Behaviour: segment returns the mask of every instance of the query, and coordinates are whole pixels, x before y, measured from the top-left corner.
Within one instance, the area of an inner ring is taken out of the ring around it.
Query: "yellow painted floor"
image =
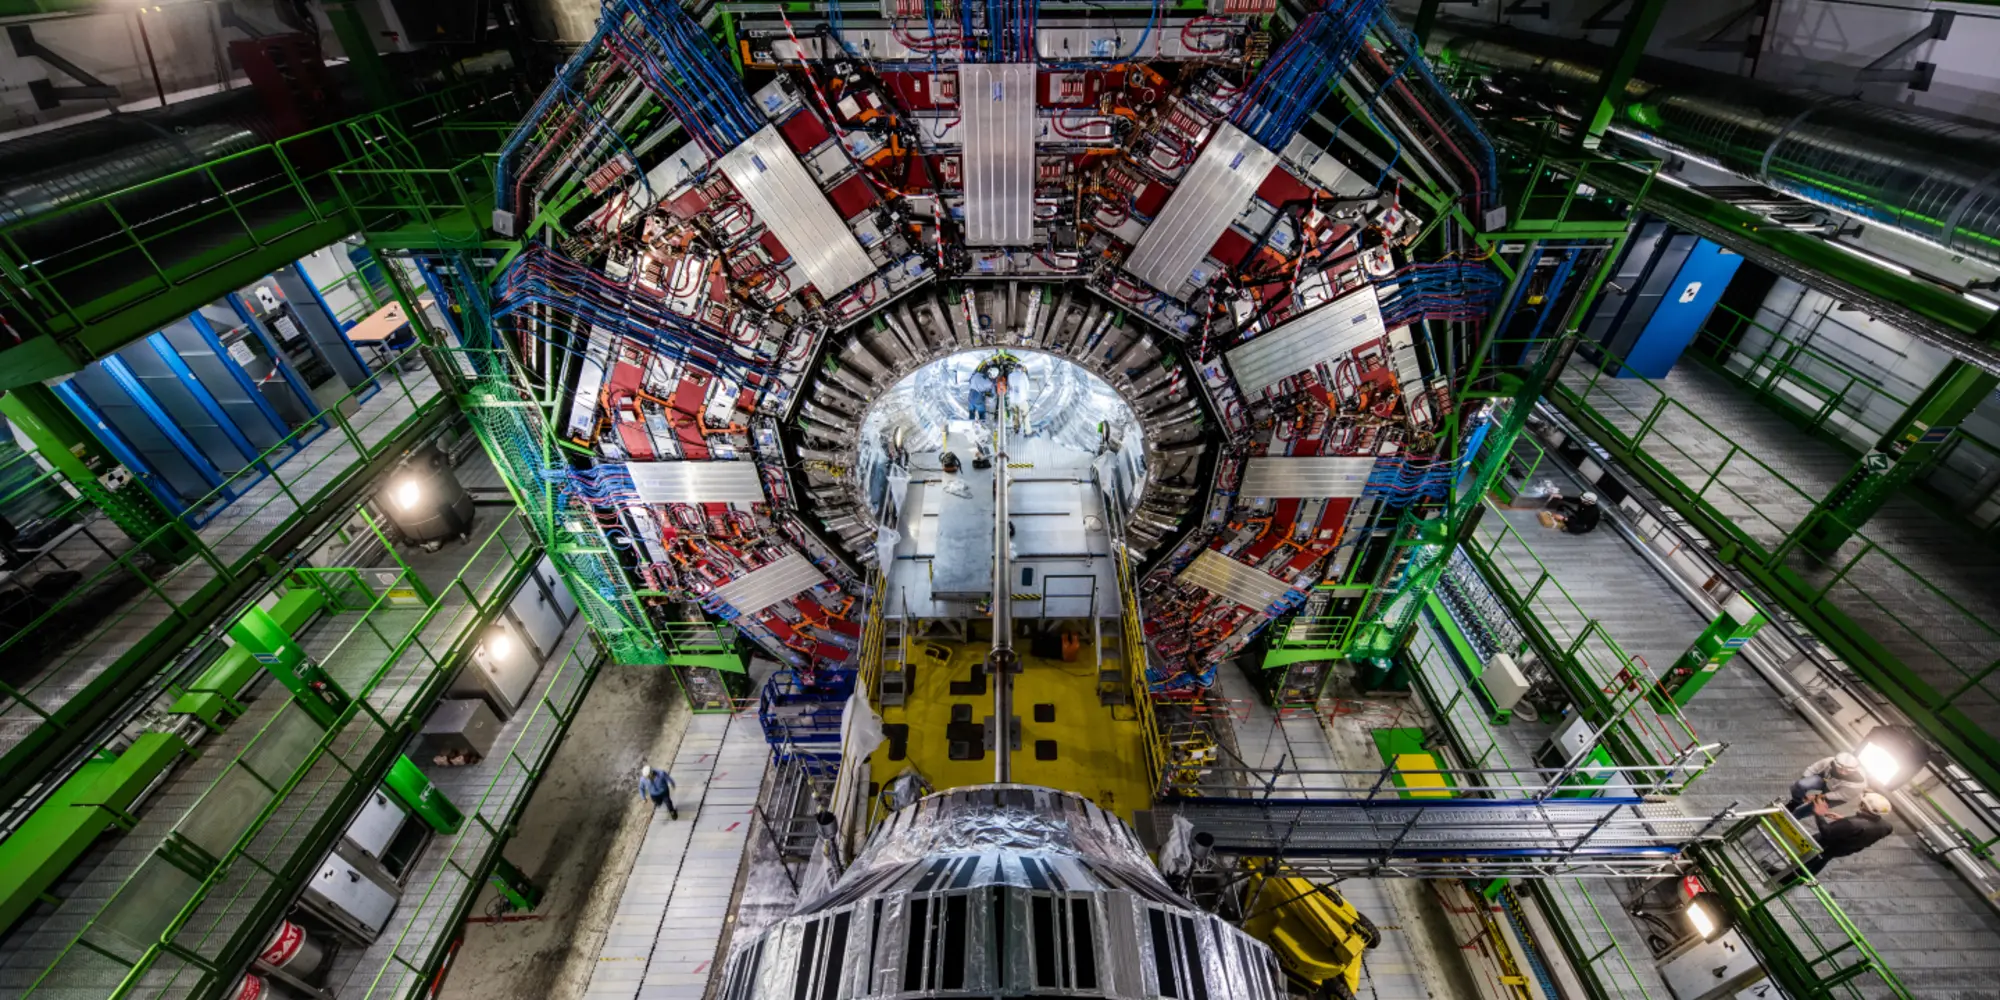
[[[1114,719],[1112,709],[1098,704],[1095,667],[1087,658],[1071,663],[1023,655],[1025,669],[1014,677],[1014,711],[1021,721],[1021,748],[1012,755],[1013,781],[1078,792],[1130,823],[1134,811],[1152,806],[1141,723]],[[881,708],[885,725],[908,724],[907,760],[891,760],[892,745],[886,743],[870,758],[872,781],[883,784],[911,765],[938,789],[994,782],[995,759],[990,751],[975,760],[949,760],[946,733],[954,704],[970,704],[972,722],[981,723],[994,712],[992,679],[983,695],[952,695],[949,682],[967,680],[990,649],[987,645],[920,640],[920,644],[950,651],[949,663],[939,668],[913,650],[911,660],[918,665],[906,705]],[[1056,760],[1036,760],[1036,741],[1054,740]],[[1035,722],[1035,705],[1054,705],[1054,722]]]

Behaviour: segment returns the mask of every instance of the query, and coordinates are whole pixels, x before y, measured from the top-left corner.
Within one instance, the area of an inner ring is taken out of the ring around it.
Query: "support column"
[[[384,788],[395,798],[435,832],[446,834],[456,833],[463,824],[464,814],[436,787],[422,770],[406,756],[398,756],[384,780]]]
[[[272,616],[260,607],[250,607],[227,633],[239,647],[244,648],[294,696],[302,708],[324,727],[332,727],[352,700]]]
[[[39,455],[135,542],[142,542],[176,521],[135,478],[115,490],[99,478],[121,467],[66,405],[45,384],[33,383],[8,390],[0,400],[0,412],[30,440]],[[155,543],[155,555],[175,562],[187,553],[193,540],[182,527]]]
[[[1597,149],[1604,133],[1614,120],[1622,101],[1622,96],[1634,73],[1652,32],[1664,8],[1664,0],[1632,0],[1631,8],[1620,28],[1619,37],[1613,48],[1613,59],[1600,76],[1593,105],[1595,109],[1580,136],[1580,145],[1585,149]]]
[[[323,6],[329,21],[372,108],[383,108],[396,102],[397,91],[394,81],[376,47],[375,39],[352,0],[328,0]]]
[[[1717,616],[1660,679],[1650,696],[1655,709],[1664,712],[1669,704],[1685,707],[1696,693],[1730,660],[1741,650],[1766,621],[1760,611],[1739,593],[1731,597]]]
[[[1839,549],[1903,485],[1932,465],[1960,423],[2000,385],[2000,377],[1954,359],[1802,524],[1796,535],[1801,546],[1823,555]]]

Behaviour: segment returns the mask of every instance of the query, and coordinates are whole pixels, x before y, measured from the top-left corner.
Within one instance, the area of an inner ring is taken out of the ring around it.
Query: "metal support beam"
[[[1614,11],[1626,4],[1629,0],[1609,0],[1582,22],[1581,26],[1585,31],[1605,30],[1622,30],[1629,19],[1628,17],[1615,18],[1611,16]]]
[[[1591,104],[1595,109],[1580,136],[1580,143],[1584,149],[1595,149],[1618,112],[1622,101],[1622,96],[1635,71],[1652,32],[1664,8],[1664,0],[1632,0],[1632,7],[1620,27],[1620,34],[1613,48],[1613,59],[1599,79],[1596,98]]]
[[[2000,376],[1954,359],[1944,369],[1798,528],[1793,538],[1809,551],[1825,554],[1837,550],[1884,505],[1895,490],[1929,467],[1939,457],[1960,423],[2000,385]],[[1999,332],[2000,314],[1988,326],[1989,334]]]
[[[1549,19],[1551,7],[1549,0],[1544,0],[1532,5],[1526,0],[1513,0],[1503,11],[1503,15],[1510,16],[1537,16],[1544,20]]]
[[[1764,28],[1770,0],[1753,0],[1720,24],[1714,31],[1697,43],[1696,50],[1706,52],[1734,52],[1747,56],[1755,55],[1761,48]],[[1745,28],[1745,35],[1740,39],[1726,38],[1739,27]]]
[[[397,87],[376,47],[375,40],[352,0],[330,0],[322,5],[371,107],[380,108],[395,103]]]
[[[1858,71],[1856,81],[1862,83],[1902,83],[1912,90],[1927,91],[1933,79],[1936,67],[1934,63],[1921,60],[1905,68],[1890,68],[1926,42],[1946,40],[1955,17],[1953,11],[1935,10],[1930,23]]]
[[[0,412],[33,443],[35,451],[136,543],[145,541],[168,523],[169,514],[135,478],[116,490],[103,481],[121,468],[97,439],[50,388],[37,381],[9,390],[0,400]],[[155,544],[153,555],[175,562],[187,551],[184,530]]]
[[[20,57],[38,59],[83,85],[66,87],[57,86],[47,79],[29,82],[28,88],[38,108],[48,110],[57,108],[63,101],[101,99],[116,99],[121,96],[117,88],[105,83],[66,58],[44,46],[35,39],[30,25],[18,24],[7,27],[15,54]]]

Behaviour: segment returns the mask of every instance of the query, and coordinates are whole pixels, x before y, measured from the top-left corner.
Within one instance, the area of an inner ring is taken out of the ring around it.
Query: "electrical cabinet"
[[[379,884],[349,861],[335,854],[326,858],[303,894],[302,901],[308,908],[347,934],[364,941],[370,941],[379,935],[398,904],[398,893]]]

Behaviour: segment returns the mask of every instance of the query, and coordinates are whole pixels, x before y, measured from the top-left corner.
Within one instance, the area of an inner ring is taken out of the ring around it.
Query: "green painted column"
[[[1934,463],[1960,423],[2000,385],[2000,377],[1953,359],[1879,441],[1803,523],[1797,533],[1801,546],[1824,555],[1840,548],[1901,487]]]
[[[252,606],[231,627],[228,634],[238,645],[248,650],[254,658],[292,693],[302,708],[323,726],[332,727],[352,700],[305,652],[284,627],[262,608]]]
[[[1685,707],[1697,692],[1710,681],[1719,669],[1741,651],[1748,641],[1767,620],[1752,603],[1739,594],[1732,598],[1718,615],[1666,672],[1649,696],[1656,710],[1666,711],[1669,704]]]
[[[377,49],[375,39],[352,0],[328,0],[323,5],[327,17],[372,108],[381,108],[396,103],[397,89],[395,82]]]
[[[33,383],[9,390],[0,400],[0,412],[31,441],[36,452],[135,542],[142,542],[176,521],[135,477],[115,490],[100,478],[122,468],[94,435],[46,384]],[[157,554],[176,562],[192,548],[193,537],[178,525],[175,531],[156,544]]]
[[[436,832],[450,834],[458,831],[464,820],[463,814],[431,781],[418,766],[406,756],[398,756],[384,780],[384,787],[389,793]]]
[[[1651,34],[1664,8],[1664,0],[1632,0],[1613,50],[1613,59],[1599,78],[1594,103],[1595,110],[1578,138],[1583,149],[1597,149],[1603,135],[1617,115],[1625,90],[1637,68]]]

